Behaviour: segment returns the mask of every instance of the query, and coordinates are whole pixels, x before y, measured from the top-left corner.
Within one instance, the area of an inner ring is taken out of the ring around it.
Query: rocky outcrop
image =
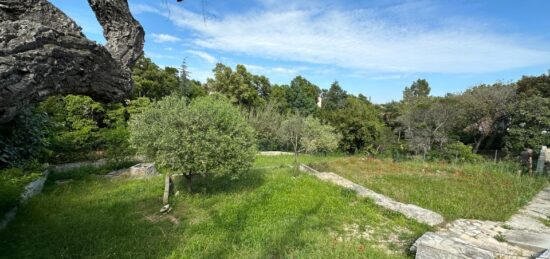
[[[144,32],[140,24],[134,19],[129,11],[127,0],[88,0],[103,28],[107,42],[107,46],[102,46],[86,38],[77,24],[60,10],[45,0],[0,0],[0,124],[9,121],[29,103],[40,101],[51,95],[64,94],[86,94],[99,101],[109,102],[121,100],[127,96],[133,88],[130,69],[142,52],[144,40]]]

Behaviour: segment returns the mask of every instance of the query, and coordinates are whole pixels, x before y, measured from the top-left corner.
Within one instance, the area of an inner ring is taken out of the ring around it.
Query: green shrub
[[[458,142],[454,142],[446,144],[440,149],[430,151],[427,156],[428,159],[433,161],[442,160],[450,162],[464,163],[465,162],[479,162],[483,160],[482,156],[472,153],[472,147],[457,141]]]
[[[0,125],[0,168],[7,167],[22,166],[29,161],[28,160],[38,156],[45,151],[48,142],[46,140],[48,119],[46,115],[34,109],[27,109],[20,114],[12,121],[6,124]]]
[[[132,117],[129,123],[130,129],[130,143],[137,148],[138,153],[143,154],[152,159],[161,167],[165,167],[171,171],[186,174],[190,189],[191,175],[198,175],[218,176],[229,175],[236,177],[239,173],[249,169],[252,164],[256,150],[255,134],[237,108],[232,105],[227,99],[218,95],[195,98],[189,105],[184,97],[169,96],[155,103],[143,112]]]
[[[118,162],[136,153],[130,145],[129,140],[129,132],[127,128],[122,126],[118,126],[120,127],[103,129],[101,131],[101,137],[102,145],[105,151],[105,156],[110,160]]]

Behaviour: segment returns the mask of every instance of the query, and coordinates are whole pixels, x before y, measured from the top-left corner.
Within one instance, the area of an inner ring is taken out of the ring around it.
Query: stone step
[[[508,230],[502,228],[501,222],[470,220],[460,219],[452,222],[435,232],[430,232],[426,233],[414,243],[410,250],[416,253],[416,258],[526,258],[538,255],[541,251],[535,251],[506,242],[504,233]]]
[[[522,230],[509,230],[504,233],[507,242],[514,245],[530,250],[536,253],[541,253],[550,248],[550,235],[548,234]]]
[[[506,222],[500,222],[460,219],[447,224],[435,232],[428,232],[416,241],[411,250],[416,252],[416,258],[542,258],[550,258],[550,228],[542,222],[550,217],[550,187],[546,187],[537,194],[526,206],[521,209]]]

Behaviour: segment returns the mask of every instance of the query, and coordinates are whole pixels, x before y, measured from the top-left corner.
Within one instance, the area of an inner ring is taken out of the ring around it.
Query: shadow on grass
[[[164,258],[178,245],[177,239],[169,237],[178,229],[173,225],[166,222],[162,222],[153,226],[143,218],[143,211],[137,211],[139,204],[158,204],[154,197],[135,195],[139,197],[129,197],[125,199],[118,197],[111,199],[107,197],[98,197],[93,200],[85,199],[80,200],[72,198],[68,200],[49,197],[36,199],[22,209],[13,223],[0,233],[0,258],[84,258],[88,257],[99,258]],[[151,206],[146,210],[152,213],[156,212],[156,207]]]
[[[253,169],[241,175],[236,179],[232,179],[231,176],[215,177],[214,178],[208,177],[196,176],[193,180],[193,193],[212,194],[217,194],[224,193],[228,194],[240,192],[251,191],[263,185],[265,181],[265,176],[266,170],[260,169]],[[180,183],[176,183],[177,189],[186,191],[184,182]]]

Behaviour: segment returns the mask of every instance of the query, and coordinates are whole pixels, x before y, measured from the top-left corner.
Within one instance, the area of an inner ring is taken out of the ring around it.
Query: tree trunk
[[[296,136],[294,145],[295,161],[294,160],[295,164],[298,164],[298,137]]]
[[[481,136],[480,138],[475,144],[473,151],[474,154],[477,154],[481,145],[484,140],[485,140],[486,136]]]
[[[190,174],[186,174],[185,176],[187,189],[189,193],[192,193],[192,176],[194,175]]]
[[[165,205],[169,203],[169,198],[171,186],[171,178],[169,174],[166,174],[165,177],[165,187],[163,197],[163,204]]]

